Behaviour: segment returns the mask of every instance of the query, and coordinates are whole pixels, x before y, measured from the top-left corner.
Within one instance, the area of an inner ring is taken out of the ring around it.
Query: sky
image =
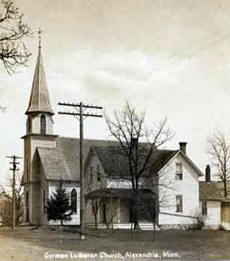
[[[15,0],[16,4],[24,15],[24,19],[35,32],[41,26],[42,34],[42,50],[51,101],[55,114],[55,134],[68,137],[79,137],[78,121],[72,117],[57,115],[58,111],[62,109],[56,104],[60,101],[77,102],[82,101],[89,104],[101,105],[109,116],[116,109],[121,109],[127,99],[140,112],[146,111],[147,125],[154,124],[167,116],[169,126],[176,132],[172,141],[164,145],[164,148],[178,149],[178,142],[183,141],[188,142],[187,153],[202,171],[210,161],[207,151],[207,139],[215,129],[220,129],[228,135],[230,131],[230,112],[229,108],[230,94],[230,0],[224,0],[115,0],[44,0],[40,1],[32,0]],[[36,35],[24,40],[32,54],[27,66],[19,69],[14,75],[8,75],[1,67],[0,102],[6,107],[6,111],[0,114],[0,161],[1,171],[0,182],[9,174],[9,161],[5,156],[15,154],[23,156],[23,141],[21,137],[25,134],[26,118],[25,112],[28,105],[38,48],[38,39]],[[84,122],[85,138],[110,139],[109,133],[104,119],[95,119],[90,118]],[[23,168],[22,161],[20,166],[21,172]]]

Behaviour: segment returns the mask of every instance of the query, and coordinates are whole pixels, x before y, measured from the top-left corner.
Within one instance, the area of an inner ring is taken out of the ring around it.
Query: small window
[[[76,213],[77,211],[77,193],[75,189],[74,188],[71,192],[71,208],[73,213]]]
[[[183,178],[182,164],[180,163],[176,163],[176,170],[175,179],[178,180],[182,180]]]
[[[202,203],[202,215],[205,216],[207,215],[207,202],[205,201],[203,202]]]
[[[183,211],[183,202],[182,195],[177,195],[176,198],[176,212],[178,212],[182,213]]]
[[[97,166],[97,181],[100,182],[101,180],[100,166],[98,164]]]
[[[45,115],[42,115],[40,119],[40,130],[41,134],[46,134],[46,119]]]

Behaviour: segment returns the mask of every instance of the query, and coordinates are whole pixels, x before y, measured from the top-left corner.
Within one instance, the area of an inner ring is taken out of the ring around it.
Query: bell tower
[[[57,135],[53,135],[53,123],[54,125],[53,117],[54,113],[51,106],[48,89],[45,72],[42,59],[41,46],[41,32],[39,28],[39,38],[38,53],[36,65],[33,80],[31,93],[28,107],[25,113],[27,116],[26,131],[26,135],[22,137],[24,140],[24,169],[23,182],[26,196],[25,205],[25,222],[32,224],[41,224],[39,219],[41,210],[41,201],[42,181],[43,176],[41,163],[40,163],[38,154],[36,152],[38,147],[41,148],[56,148],[56,141]]]

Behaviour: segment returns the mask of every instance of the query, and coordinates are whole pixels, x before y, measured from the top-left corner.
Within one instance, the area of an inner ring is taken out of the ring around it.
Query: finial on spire
[[[41,47],[41,30],[40,26],[38,31],[39,41],[39,50]]]

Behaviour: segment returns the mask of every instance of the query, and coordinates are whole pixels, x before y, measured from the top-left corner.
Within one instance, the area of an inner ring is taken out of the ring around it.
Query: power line
[[[78,117],[79,117],[80,129],[80,180],[80,232],[81,240],[85,240],[84,225],[84,212],[85,208],[84,203],[84,175],[83,156],[83,128],[83,117],[87,118],[88,117],[102,117],[102,115],[100,114],[88,113],[83,112],[83,110],[90,109],[94,109],[99,110],[103,109],[103,107],[94,105],[83,104],[82,102],[78,103],[73,103],[59,102],[58,105],[76,108],[79,110],[76,112],[68,112],[62,111],[58,112],[58,114],[67,115]]]
[[[12,189],[12,229],[15,230],[15,172],[19,170],[20,169],[16,166],[20,164],[21,163],[17,162],[18,159],[22,159],[23,158],[15,155],[10,155],[12,156],[7,156],[7,158],[9,158],[13,161],[10,161],[10,165],[13,166],[9,169],[13,172]]]

